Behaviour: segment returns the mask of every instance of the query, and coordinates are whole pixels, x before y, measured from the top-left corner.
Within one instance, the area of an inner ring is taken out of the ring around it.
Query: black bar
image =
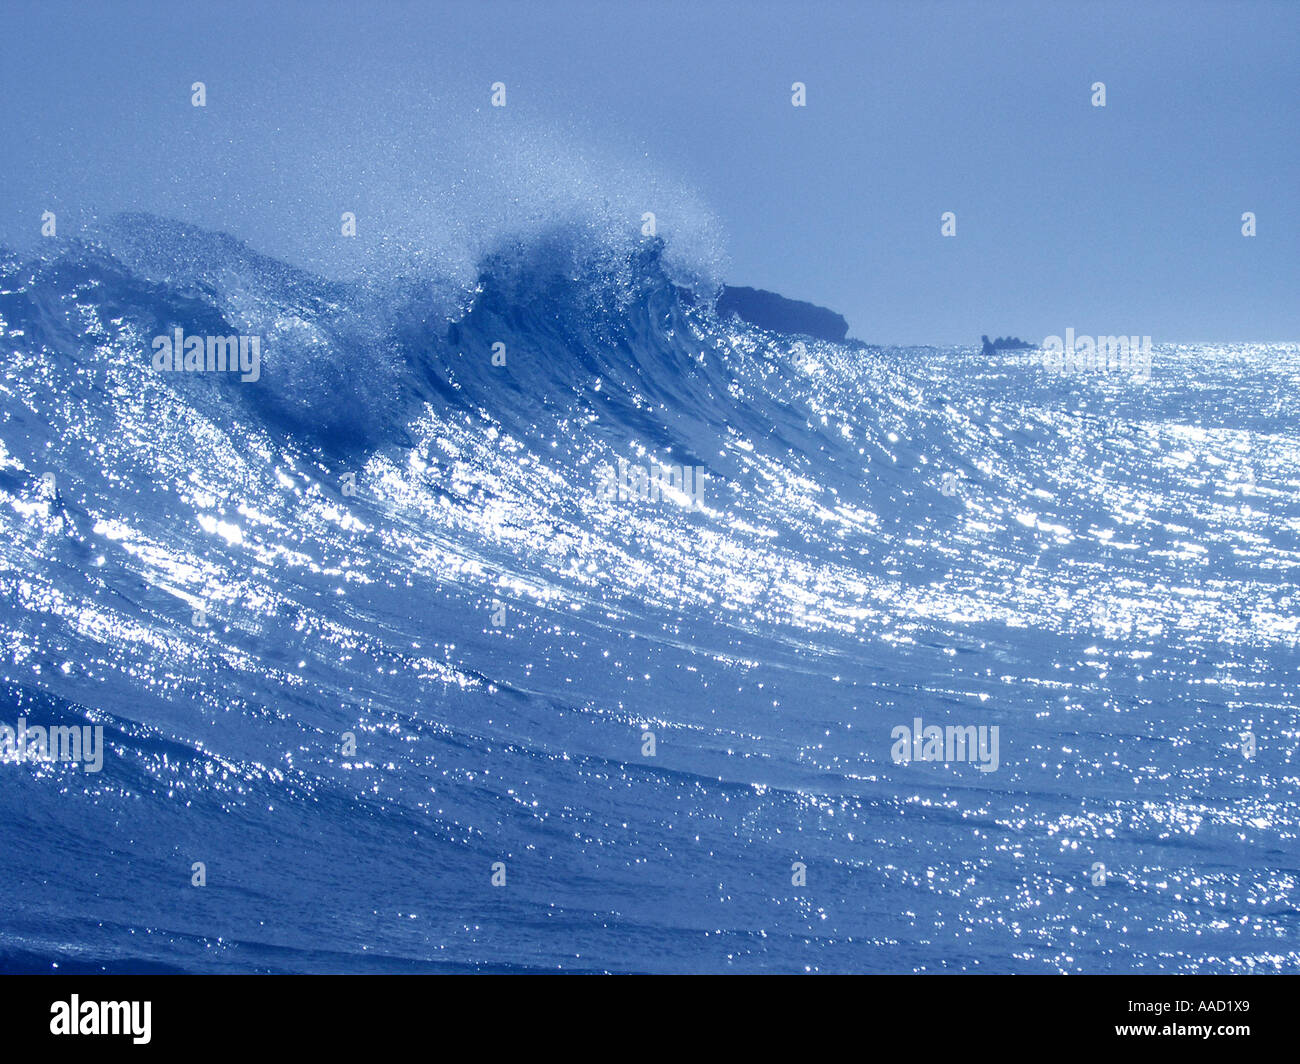
[[[471,983],[458,976],[8,976],[0,980],[7,1016],[5,1038],[34,1049],[74,1046],[89,1050],[114,1042],[134,1050],[192,1050],[203,1045],[256,1047],[260,1050],[383,1051],[439,1031],[433,1046],[468,1042],[464,1050],[491,1054],[518,1042],[535,1048],[601,1044],[603,1027],[624,1046],[662,1041],[665,1052],[698,1051],[703,1036],[741,1043],[783,1034],[821,1054],[846,1032],[882,1048],[892,1040],[921,1049],[988,1049],[1015,1044],[1047,1050],[1186,1051],[1198,1044],[1220,1054],[1279,1041],[1292,1023],[1295,982],[1226,976],[1040,976],[829,977],[833,983],[777,977],[721,987],[708,975],[683,984],[632,976],[635,988],[620,980],[585,980],[581,987],[488,974]],[[52,1017],[60,1002],[71,1007],[74,994],[83,1017],[90,1002],[132,1002],[149,1007],[148,1042],[137,1042],[131,1034],[52,1034]]]

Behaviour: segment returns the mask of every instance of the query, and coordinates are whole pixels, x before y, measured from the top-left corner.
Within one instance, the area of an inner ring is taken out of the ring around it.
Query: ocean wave
[[[1294,580],[1300,536],[1294,351],[1280,346],[1159,347],[1150,382],[1052,374],[1021,351],[984,360],[971,349],[880,349],[771,332],[716,313],[717,280],[666,241],[575,222],[497,238],[468,279],[411,258],[353,281],[320,278],[221,233],[130,214],[85,240],[0,259],[0,322],[7,358],[0,454],[2,688],[9,718],[104,727],[103,771],[31,762],[0,772],[2,801],[25,821],[0,867],[23,906],[0,924],[6,965],[201,970],[718,970],[1256,970],[1295,966]],[[916,722],[1001,728],[999,767],[896,761],[892,729]],[[179,329],[183,337],[259,337],[259,374],[153,371],[153,343]],[[56,885],[48,878],[53,845],[68,856]],[[1238,749],[1243,730],[1262,740],[1250,761]],[[1097,862],[1113,874],[1109,889],[1092,886]]]

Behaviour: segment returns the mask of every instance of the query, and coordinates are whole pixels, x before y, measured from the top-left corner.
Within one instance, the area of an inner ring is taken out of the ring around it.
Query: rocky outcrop
[[[844,342],[848,329],[848,323],[842,315],[811,303],[789,299],[769,291],[737,286],[724,286],[717,303],[717,314],[724,319],[734,316],[766,330],[790,334],[799,334],[839,343]]]

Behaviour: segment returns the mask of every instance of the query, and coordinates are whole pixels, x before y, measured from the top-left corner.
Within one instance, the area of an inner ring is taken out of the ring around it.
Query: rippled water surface
[[[1297,573],[1300,560],[1300,355],[1293,346],[1156,346],[1151,381],[1050,373],[1021,353],[985,361],[969,349],[877,349],[797,340],[718,320],[671,285],[651,248],[623,276],[551,270],[546,250],[486,269],[470,306],[450,315],[413,290],[376,291],[317,281],[218,238],[157,223],[146,249],[81,243],[39,259],[0,258],[0,327],[6,359],[0,415],[0,722],[102,724],[108,747],[102,771],[30,762],[0,766],[0,802],[9,828],[0,858],[0,958],[6,966],[264,970],[1275,971],[1297,967]],[[149,372],[150,338],[172,330],[264,337],[260,382]],[[914,722],[999,726],[999,764],[893,762],[891,729]],[[647,458],[705,468],[704,508],[599,497],[603,470]]]

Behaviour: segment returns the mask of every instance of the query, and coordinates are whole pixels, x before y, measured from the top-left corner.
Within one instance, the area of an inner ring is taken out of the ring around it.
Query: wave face
[[[490,257],[460,302],[415,275],[356,285],[323,281],[214,234],[135,216],[95,239],[32,257],[0,255],[0,312],[6,356],[0,459],[1,723],[103,726],[103,769],[31,760],[0,766],[3,966],[44,970],[1269,971],[1297,966],[1296,574],[1300,553],[1299,357],[1283,347],[1157,347],[1151,382],[1050,374],[1020,354],[981,359],[968,349],[867,349],[772,334],[718,316],[675,284],[656,242],[600,259],[561,229]],[[179,328],[187,335],[260,335],[260,380],[151,370],[151,340]],[[999,764],[894,759],[896,727],[997,726]],[[607,497],[605,472],[647,460],[704,469],[702,501]]]

